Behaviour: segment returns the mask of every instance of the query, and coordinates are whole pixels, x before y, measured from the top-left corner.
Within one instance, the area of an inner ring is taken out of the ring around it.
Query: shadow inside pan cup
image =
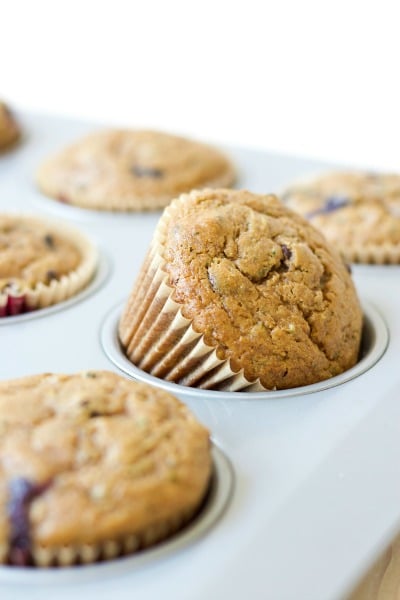
[[[355,366],[340,374],[329,379],[306,386],[274,391],[251,392],[241,391],[232,392],[208,390],[185,386],[161,379],[151,375],[133,364],[125,355],[118,337],[118,325],[125,303],[121,302],[109,312],[103,323],[101,333],[101,344],[106,355],[121,371],[135,379],[159,387],[183,398],[213,398],[223,400],[241,399],[254,400],[261,399],[265,400],[313,393],[334,387],[357,377],[375,365],[383,355],[389,343],[389,333],[385,322],[380,314],[374,306],[368,303],[362,304],[364,318],[361,347],[359,360]]]
[[[84,565],[47,568],[4,566],[0,566],[0,585],[4,582],[23,584],[57,584],[90,581],[103,577],[111,577],[128,572],[178,551],[202,537],[220,520],[228,506],[234,492],[234,472],[231,462],[214,442],[211,447],[213,470],[209,488],[200,508],[194,517],[182,528],[166,539],[146,548],[129,555]]]

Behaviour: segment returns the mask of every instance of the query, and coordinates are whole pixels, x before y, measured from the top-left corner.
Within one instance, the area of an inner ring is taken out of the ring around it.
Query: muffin
[[[37,184],[43,193],[62,202],[90,209],[114,211],[138,211],[155,210],[167,205],[171,199],[183,192],[189,191],[194,188],[228,186],[234,181],[234,170],[229,160],[214,148],[183,138],[156,131],[113,130],[93,133],[62,151],[42,164],[37,173]]]
[[[0,214],[0,317],[15,315],[56,304],[74,295],[89,283],[95,272],[97,264],[97,252],[93,244],[80,232],[62,223],[40,219],[27,215]]]
[[[119,324],[120,341],[127,356],[135,365],[154,376],[185,385],[209,389],[250,391],[284,389],[311,384],[334,376],[353,366],[358,358],[362,325],[362,313],[351,277],[341,257],[328,244],[322,234],[300,216],[286,208],[276,197],[222,189],[196,191],[174,200],[161,217],[144,264],[135,283]]]
[[[0,563],[21,566],[58,566],[92,562],[132,552],[139,548],[153,544],[181,528],[198,510],[208,489],[211,473],[211,459],[208,431],[197,422],[187,408],[170,394],[105,371],[92,371],[70,375],[42,374],[0,383],[0,444],[2,460],[0,474]]]
[[[15,143],[19,139],[20,135],[20,130],[18,125],[14,117],[7,106],[7,105],[0,101],[0,152],[6,149]]]
[[[364,263],[391,264],[400,262],[400,175],[356,172],[332,172],[308,181],[291,186],[283,193],[283,200],[287,206],[303,215],[322,231],[328,240],[350,261]]]
[[[352,592],[346,600],[396,600],[400,595],[400,536],[398,535],[392,543],[379,557],[374,564]]]

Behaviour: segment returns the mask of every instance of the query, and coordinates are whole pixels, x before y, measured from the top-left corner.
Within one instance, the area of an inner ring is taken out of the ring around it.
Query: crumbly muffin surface
[[[260,196],[244,191],[222,190],[190,193],[180,205],[180,213],[175,215],[172,204],[168,210],[171,217],[162,252],[174,300],[181,304],[183,316],[191,320],[195,331],[204,333],[204,343],[216,347],[219,358],[229,360],[233,372],[243,369],[247,380],[258,379],[268,389],[297,387],[326,379],[351,367],[357,362],[361,335],[362,315],[358,299],[349,273],[341,258],[328,245],[322,235],[302,218],[286,208],[273,196]]]
[[[10,500],[13,487],[21,480],[31,482],[39,491],[31,500],[29,507],[30,537],[33,545],[46,547],[65,545],[94,544],[145,531],[149,527],[196,508],[203,497],[208,485],[211,467],[208,432],[195,419],[184,405],[168,393],[120,377],[110,372],[95,371],[72,375],[45,374],[0,383],[0,548],[8,545],[12,523],[10,519]]]
[[[225,185],[230,185],[235,177],[229,161],[218,151],[208,146],[180,137],[153,131],[112,130],[94,133],[79,141],[48,160],[40,167],[37,176],[38,185],[44,193],[63,202],[94,209],[115,210],[150,210],[165,206],[174,197],[182,192],[198,187]]]
[[[365,246],[400,245],[400,175],[354,172],[332,172],[303,184],[293,185],[282,195],[285,204],[309,219],[317,227],[321,229],[328,239],[332,242],[346,255],[348,248]]]
[[[20,136],[20,131],[16,121],[12,114],[8,108],[4,103],[0,101],[0,151],[6,148],[14,143]]]
[[[49,284],[53,279],[58,279],[74,270],[80,264],[81,256],[79,250],[67,239],[52,231],[45,223],[41,224],[37,221],[33,222],[28,219],[6,215],[0,215],[0,291],[7,286],[11,285],[21,290],[34,287],[39,283]]]

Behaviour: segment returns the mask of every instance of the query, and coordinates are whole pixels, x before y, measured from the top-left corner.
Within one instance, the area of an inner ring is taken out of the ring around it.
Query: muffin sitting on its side
[[[209,146],[184,138],[156,131],[113,130],[94,133],[66,148],[42,164],[37,172],[37,183],[43,193],[61,202],[85,208],[112,211],[139,211],[156,210],[167,205],[171,199],[183,192],[196,188],[227,186],[231,185],[234,179],[234,170],[229,160],[219,151]]]
[[[0,101],[0,152],[6,149],[15,143],[19,139],[20,135],[20,130],[18,125],[14,117],[8,107],[4,103]]]
[[[358,359],[362,325],[362,314],[353,283],[345,264],[317,230],[301,217],[283,206],[276,197],[256,195],[246,191],[206,190],[182,196],[170,204],[159,221],[149,252],[124,311],[119,327],[120,340],[129,359],[137,366],[155,376],[186,385],[219,390],[241,390],[283,389],[311,384],[334,376],[352,367]]]
[[[178,530],[197,512],[208,489],[211,473],[211,457],[208,431],[196,420],[185,406],[168,393],[123,378],[111,372],[94,371],[71,375],[43,374],[0,383],[0,563],[21,566],[58,566],[91,562],[133,552],[138,549],[155,543]]]

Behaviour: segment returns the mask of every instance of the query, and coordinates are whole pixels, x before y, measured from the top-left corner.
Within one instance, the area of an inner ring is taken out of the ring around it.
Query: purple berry
[[[10,537],[9,541],[10,547],[8,561],[10,564],[18,566],[28,566],[32,564],[29,514],[29,508],[30,504],[35,498],[43,493],[49,487],[50,482],[39,484],[34,483],[27,479],[22,477],[18,477],[11,480],[9,486],[8,516],[10,523]]]
[[[7,316],[7,299],[5,303],[0,305],[0,317],[4,317]]]
[[[164,174],[162,170],[158,168],[147,167],[136,165],[132,167],[132,171],[135,176],[139,178],[149,178],[158,179],[163,178]]]
[[[284,244],[282,244],[281,247],[283,256],[285,260],[290,260],[291,256],[292,256],[292,252],[288,246]]]
[[[48,234],[44,236],[44,242],[48,248],[53,249],[54,249],[54,239],[52,235]]]
[[[346,206],[350,203],[350,199],[346,197],[342,196],[332,196],[327,198],[326,199],[324,205],[307,214],[307,218],[312,218],[316,216],[324,214],[328,214],[342,208]]]
[[[349,199],[343,196],[334,196],[326,199],[325,206],[325,211],[327,212],[331,212],[348,205],[349,201]]]
[[[7,302],[7,311],[8,315],[12,316],[20,314],[24,312],[25,295],[14,295],[16,296],[9,295]]]

